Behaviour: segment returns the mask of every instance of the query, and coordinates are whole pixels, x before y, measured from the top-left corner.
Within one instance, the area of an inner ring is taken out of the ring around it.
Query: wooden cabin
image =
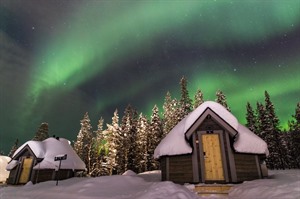
[[[52,180],[60,180],[69,178],[73,177],[86,169],[84,162],[78,156],[71,146],[69,141],[63,138],[49,138],[43,141],[29,141],[27,142],[17,149],[8,165],[7,165],[6,169],[10,171],[9,177],[6,183],[15,185],[20,184],[25,184],[30,181],[33,183],[35,183]],[[56,161],[54,157],[65,157],[66,159],[61,161],[60,169],[58,170],[60,161]]]
[[[235,183],[262,178],[267,175],[267,170],[264,161],[268,153],[267,144],[247,128],[239,123],[237,119],[225,108],[221,105],[215,102],[208,101],[202,104],[178,123],[160,143],[155,150],[154,157],[160,161],[162,180],[172,181],[176,183]]]

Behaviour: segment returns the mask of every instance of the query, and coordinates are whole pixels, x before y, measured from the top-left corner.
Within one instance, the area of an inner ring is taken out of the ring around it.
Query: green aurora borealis
[[[263,102],[265,89],[269,92],[282,126],[286,125],[300,99],[300,0],[268,0],[228,1],[224,0],[206,1],[102,1],[98,0],[44,1],[31,0],[21,5],[19,0],[12,1],[1,0],[0,67],[1,71],[0,80],[0,150],[8,151],[15,139],[19,138],[21,143],[32,138],[40,123],[46,121],[50,126],[50,133],[71,139],[75,139],[80,127],[79,121],[88,110],[95,130],[97,121],[102,115],[105,119],[105,123],[109,123],[114,111],[117,107],[121,116],[126,105],[130,103],[148,116],[154,104],[158,104],[161,112],[166,91],[170,91],[173,97],[179,98],[179,81],[182,76],[187,76],[191,98],[199,87],[203,91],[205,100],[214,100],[216,90],[220,89],[225,93],[233,114],[243,123],[245,122],[245,107],[247,100],[255,107],[257,101]]]

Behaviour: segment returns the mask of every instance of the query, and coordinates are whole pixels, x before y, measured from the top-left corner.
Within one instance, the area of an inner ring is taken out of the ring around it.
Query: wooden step
[[[201,196],[206,196],[214,194],[219,195],[228,196],[229,190],[231,189],[232,185],[214,184],[198,184],[200,185],[195,185],[194,192]]]

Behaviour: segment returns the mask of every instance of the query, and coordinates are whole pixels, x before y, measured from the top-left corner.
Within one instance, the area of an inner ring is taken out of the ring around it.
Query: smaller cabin
[[[154,157],[160,161],[162,180],[172,181],[176,183],[235,183],[262,178],[267,175],[267,170],[264,161],[268,153],[267,144],[260,138],[244,126],[240,124],[234,115],[221,105],[215,102],[207,101],[202,104],[178,123],[160,143],[155,150]]]
[[[30,181],[33,183],[35,183],[52,180],[60,180],[70,178],[76,176],[77,174],[86,170],[86,166],[73,149],[69,141],[63,138],[49,138],[43,141],[29,141],[27,142],[17,149],[8,165],[7,165],[6,169],[10,171],[9,177],[6,183],[15,185],[20,184],[25,184]],[[65,157],[67,158],[61,161],[60,169],[58,170],[60,162],[54,157]]]

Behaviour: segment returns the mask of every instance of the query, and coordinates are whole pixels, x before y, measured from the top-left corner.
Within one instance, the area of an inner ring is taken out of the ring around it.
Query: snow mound
[[[122,175],[129,176],[133,176],[138,175],[136,173],[131,170],[129,170],[125,171]]]
[[[142,178],[146,181],[154,182],[157,181],[161,181],[161,170],[155,170],[153,171],[149,171],[141,173],[138,174],[138,176]]]
[[[10,187],[0,188],[0,193],[1,199],[8,199],[41,198],[41,193],[43,199],[63,198],[67,199],[131,199],[196,199],[199,197],[183,186],[175,184],[171,182],[148,182],[137,176],[130,176],[117,175],[113,176],[105,176],[93,178],[73,178],[65,180],[59,182],[58,187],[54,181],[49,181],[28,186],[18,187]]]
[[[6,170],[6,167],[8,163],[11,159],[10,157],[6,156],[0,156],[0,182],[5,182],[9,175],[9,171]]]
[[[300,170],[269,170],[269,179],[263,179],[251,181],[247,181],[241,184],[236,185],[230,190],[229,194],[229,198],[238,198],[249,199],[254,199],[252,198],[261,199],[296,199],[300,198]]]

